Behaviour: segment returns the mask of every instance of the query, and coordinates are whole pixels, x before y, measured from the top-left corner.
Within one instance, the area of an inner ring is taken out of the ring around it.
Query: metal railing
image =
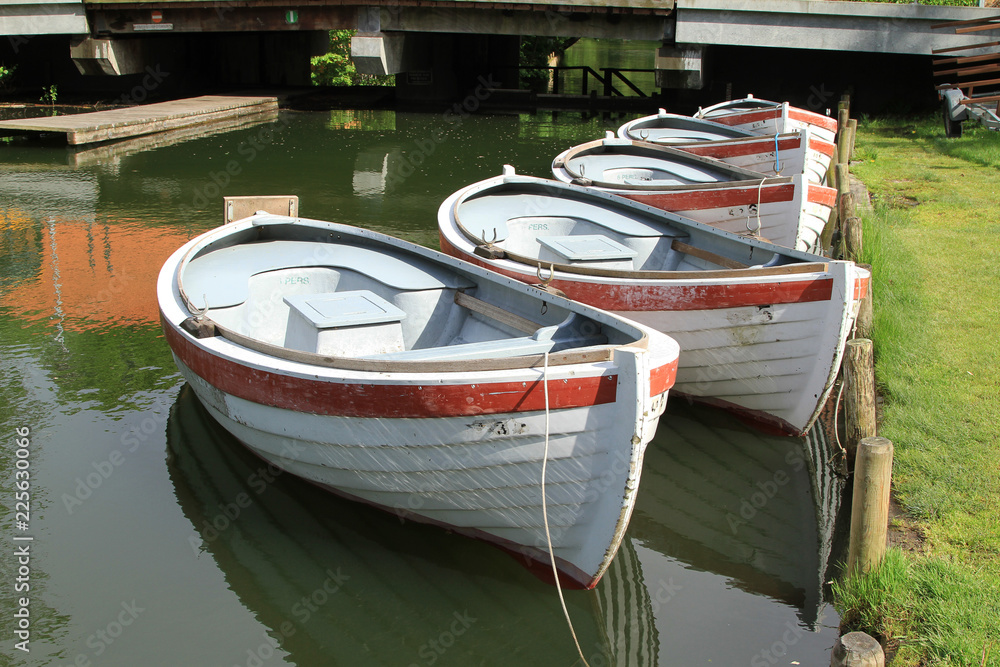
[[[600,68],[601,74],[589,66],[518,66],[517,71],[531,70],[552,72],[552,92],[559,95],[563,89],[561,72],[568,72],[579,71],[581,78],[580,83],[582,95],[589,95],[591,91],[591,77],[597,85],[594,90],[601,90],[604,96],[610,97],[614,96],[625,97],[625,93],[618,89],[615,85],[616,78],[629,89],[641,97],[649,96],[625,76],[623,73],[654,73],[654,69],[622,68],[614,68],[610,67]]]

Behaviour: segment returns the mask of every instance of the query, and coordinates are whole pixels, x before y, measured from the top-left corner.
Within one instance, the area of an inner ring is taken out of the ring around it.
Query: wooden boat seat
[[[637,255],[636,251],[625,246],[604,235],[593,234],[591,235],[549,236],[536,238],[539,243],[565,261],[574,262],[626,262],[631,269],[632,262]]]
[[[304,267],[327,267],[345,269],[368,275],[374,280],[399,290],[463,289],[474,286],[467,279],[427,262],[412,261],[362,247],[337,245],[321,246],[321,253],[314,242],[276,240],[245,244],[220,249],[195,258],[184,269],[182,279],[184,289],[192,303],[204,307],[221,308],[239,305],[249,298],[248,282],[251,276],[266,272]]]
[[[289,307],[289,317],[284,344],[286,348],[335,356],[362,356],[368,354],[402,350],[404,345],[401,321],[407,316],[404,311],[369,290],[353,290],[340,292],[290,295],[284,297],[284,301]]]
[[[461,343],[432,348],[418,349],[368,356],[381,360],[468,360],[538,355],[565,349],[607,344],[608,338],[595,327],[585,327],[585,321],[575,312],[560,324],[540,327],[530,336],[526,336],[467,343]],[[482,308],[475,311],[482,313]]]

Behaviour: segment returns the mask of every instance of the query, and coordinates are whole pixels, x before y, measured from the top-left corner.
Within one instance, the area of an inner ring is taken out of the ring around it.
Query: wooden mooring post
[[[857,338],[847,341],[845,350],[844,369],[845,396],[846,444],[849,459],[855,455],[858,445],[863,439],[876,436],[876,421],[873,356],[873,345],[871,340]]]
[[[893,450],[892,441],[881,437],[870,437],[862,440],[858,446],[855,463],[853,498],[847,571],[847,576],[867,572],[882,561],[886,552],[888,516]]]
[[[877,640],[863,632],[851,632],[840,637],[834,647],[831,659],[831,667],[884,667],[885,662],[884,651]]]

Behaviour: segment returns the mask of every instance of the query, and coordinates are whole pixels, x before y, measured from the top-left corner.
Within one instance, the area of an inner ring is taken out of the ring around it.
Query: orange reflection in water
[[[124,325],[158,323],[158,309],[155,290],[156,279],[160,268],[169,255],[193,235],[175,228],[142,226],[136,219],[93,221],[55,217],[48,221],[36,221],[21,211],[13,209],[4,212],[4,225],[14,234],[6,235],[10,241],[36,245],[41,255],[40,268],[34,276],[11,286],[3,295],[3,304],[29,321],[61,320],[64,329],[78,331]],[[9,255],[15,249],[0,247],[3,255]],[[36,240],[40,228],[40,245]]]

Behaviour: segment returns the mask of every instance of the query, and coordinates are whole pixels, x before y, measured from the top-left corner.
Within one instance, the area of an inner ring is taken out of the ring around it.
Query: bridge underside
[[[803,97],[827,99],[830,86],[867,86],[866,71],[893,71],[893,82],[929,68],[929,50],[995,38],[995,33],[964,35],[932,30],[934,23],[997,13],[990,9],[818,0],[565,0],[507,0],[372,0],[361,6],[349,0],[317,0],[301,6],[288,0],[172,0],[165,2],[54,0],[0,0],[0,33],[11,37],[0,41],[0,63],[16,59],[19,74],[62,84],[73,73],[111,75],[142,86],[152,70],[172,73],[157,80],[157,90],[167,95],[172,85],[186,91],[209,85],[309,85],[309,57],[327,52],[327,30],[357,29],[352,55],[360,72],[397,74],[398,99],[436,101],[466,94],[484,77],[503,88],[517,88],[518,41],[521,36],[586,37],[649,41],[659,46],[655,56],[656,86],[691,101],[699,89],[716,97],[727,94],[745,78],[761,81],[751,92],[759,92],[775,81],[788,78],[789,65],[809,65]],[[73,53],[65,64],[53,62],[60,51]],[[113,78],[88,76],[89,81]]]

